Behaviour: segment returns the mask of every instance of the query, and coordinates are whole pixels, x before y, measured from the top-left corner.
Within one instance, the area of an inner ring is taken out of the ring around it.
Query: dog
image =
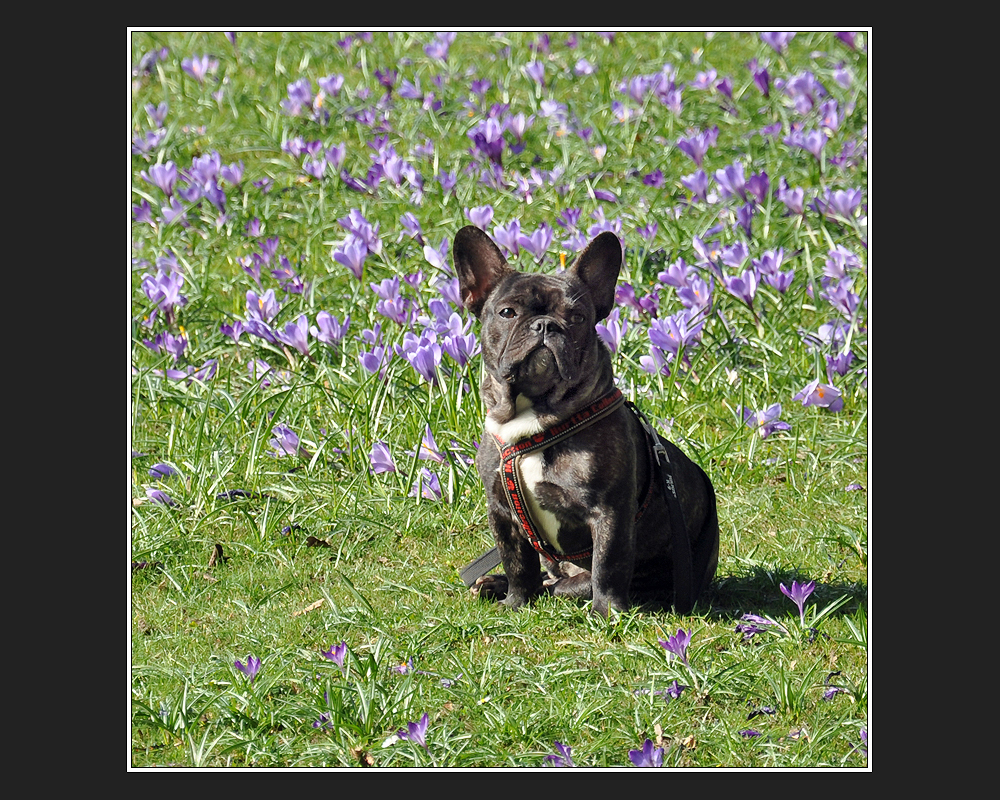
[[[504,573],[481,576],[472,588],[472,593],[517,609],[543,594],[592,600],[591,611],[602,617],[644,602],[671,601],[677,613],[687,613],[715,575],[720,547],[714,487],[705,472],[671,443],[659,438],[641,415],[616,389],[610,353],[594,327],[612,311],[623,254],[622,242],[612,231],[594,237],[570,268],[556,274],[525,273],[512,268],[487,234],[474,225],[461,228],[452,244],[454,261],[464,306],[480,321],[484,376],[480,391],[488,412],[475,464],[486,491],[489,524],[497,546]]]

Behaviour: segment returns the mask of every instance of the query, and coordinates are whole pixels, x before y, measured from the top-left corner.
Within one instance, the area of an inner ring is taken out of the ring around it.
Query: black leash
[[[656,456],[656,462],[663,486],[670,519],[674,587],[673,607],[677,614],[686,615],[693,609],[694,601],[692,555],[690,538],[675,484],[672,463],[661,438],[639,409],[629,401],[628,406],[640,421]]]
[[[671,461],[661,438],[638,408],[632,402],[626,402],[627,407],[633,412],[645,431],[648,445],[653,453],[656,470],[660,476],[669,513],[672,536],[672,552],[674,587],[673,605],[676,613],[683,615],[690,613],[694,605],[692,558],[691,543],[675,484]],[[494,547],[462,569],[460,576],[465,586],[470,587],[480,578],[502,563],[498,549]]]

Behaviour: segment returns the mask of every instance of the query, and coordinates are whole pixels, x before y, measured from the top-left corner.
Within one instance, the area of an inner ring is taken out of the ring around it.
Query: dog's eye
[[[579,324],[585,321],[585,317],[581,314],[575,313],[571,315],[570,320],[572,324]]]
[[[516,317],[517,315],[516,311],[512,308],[506,307],[499,311],[499,315],[500,317],[508,319]]]

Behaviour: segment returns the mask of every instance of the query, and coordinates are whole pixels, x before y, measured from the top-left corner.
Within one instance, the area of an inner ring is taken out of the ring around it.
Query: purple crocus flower
[[[667,640],[658,639],[659,643],[673,657],[679,658],[686,666],[689,666],[687,654],[687,650],[691,640],[692,632],[678,629],[677,633],[668,637]]]
[[[760,172],[752,174],[746,181],[746,188],[756,199],[758,203],[762,204],[766,201],[770,187],[770,180],[765,170]]]
[[[188,372],[191,379],[187,383],[189,386],[193,380],[204,382],[213,379],[217,371],[218,365],[218,359],[207,359],[200,368],[196,369],[192,367],[188,367]]]
[[[287,323],[284,329],[275,332],[275,335],[279,342],[292,347],[305,356],[309,357],[309,344],[308,340],[309,330],[308,320],[305,314],[301,314],[296,321]]]
[[[426,468],[422,468],[419,472],[409,494],[412,497],[421,497],[428,500],[439,500],[442,495],[438,476],[430,470]]]
[[[461,366],[465,366],[471,359],[481,351],[481,346],[475,334],[471,332],[466,334],[457,334],[445,335],[442,339],[441,344],[443,351]]]
[[[777,274],[780,270],[784,257],[784,251],[782,247],[777,249],[765,251],[759,259],[752,259],[753,266],[759,271],[762,276]]]
[[[154,224],[152,213],[152,208],[147,200],[143,200],[137,205],[132,205],[132,213],[134,221],[141,223],[146,223],[150,225]]]
[[[505,226],[501,225],[495,226],[493,230],[493,237],[498,246],[514,258],[519,254],[519,246],[518,241],[520,234],[520,220],[514,219]]]
[[[697,72],[693,81],[690,82],[689,87],[693,89],[706,90],[711,88],[715,82],[718,74],[714,67],[707,70]]]
[[[654,220],[645,225],[636,229],[636,233],[646,241],[647,245],[651,243],[658,233],[659,227],[658,223]]]
[[[850,350],[833,355],[826,355],[827,369],[827,378],[832,382],[834,374],[842,376],[846,375],[854,358],[854,353]]]
[[[545,756],[543,763],[543,767],[562,768],[575,768],[576,766],[572,759],[572,748],[557,741],[554,743],[558,753]]]
[[[677,147],[683,152],[691,158],[698,167],[702,167],[703,159],[709,147],[713,146],[717,140],[719,130],[717,126],[708,130],[695,132],[689,136],[680,138],[677,143]]]
[[[181,295],[180,291],[184,283],[184,277],[180,272],[160,270],[155,276],[148,274],[143,276],[141,286],[148,299],[156,305],[166,315],[168,322],[172,322],[174,315],[174,309],[187,304],[187,298]]]
[[[700,315],[710,308],[712,301],[712,295],[714,287],[714,281],[707,282],[695,274],[689,280],[687,285],[676,288],[676,295],[684,307]]]
[[[340,225],[363,242],[367,248],[369,253],[377,255],[381,252],[380,223],[373,225],[356,209],[351,209],[347,217],[337,220]]]
[[[816,406],[823,407],[834,413],[841,411],[844,405],[840,391],[831,385],[821,384],[817,378],[808,384],[792,398],[801,401],[804,406]]]
[[[749,256],[749,251],[746,245],[742,242],[737,242],[732,245],[725,246],[721,252],[720,259],[723,264],[735,270],[742,269],[743,265]]]
[[[410,299],[398,293],[398,278],[396,278],[397,289],[396,293],[380,298],[376,303],[376,312],[402,326],[410,325],[415,314],[415,310]],[[383,284],[387,282],[383,280]]]
[[[422,460],[429,460],[441,463],[445,462],[445,457],[439,450],[429,425],[427,425],[417,454],[418,458]]]
[[[755,411],[744,406],[742,410],[745,423],[749,428],[758,430],[762,439],[766,438],[777,430],[791,430],[791,425],[777,418],[781,415],[781,405],[777,403],[761,411]]]
[[[148,170],[141,171],[140,175],[146,182],[156,186],[169,197],[172,196],[178,177],[178,171],[175,163],[170,160],[162,164],[155,164],[150,166]]]
[[[278,280],[282,289],[291,294],[301,294],[304,292],[306,285],[304,281],[296,272],[288,258],[283,255],[279,259],[280,265],[271,270],[271,276]]]
[[[815,588],[815,581],[811,581],[804,583],[793,581],[790,590],[783,583],[779,585],[781,592],[792,600],[798,608],[800,615],[800,621],[804,626],[804,604]]]
[[[427,750],[427,747],[425,739],[429,721],[428,713],[424,713],[418,722],[408,722],[406,730],[400,730],[396,733],[400,739],[404,739],[412,741],[422,746]]]
[[[546,223],[544,222],[529,236],[522,233],[518,237],[517,243],[519,247],[532,253],[538,261],[542,259],[552,242],[553,236],[553,229]]]
[[[378,474],[396,471],[396,466],[392,458],[386,442],[377,442],[373,444],[370,456],[370,464],[373,474]]]
[[[378,81],[387,91],[387,95],[391,94],[393,88],[398,78],[398,71],[390,68],[385,70],[377,69],[375,71],[375,76]]]
[[[150,487],[146,489],[146,493],[147,497],[150,501],[161,505],[170,506],[176,505],[175,501],[165,492],[162,490]]]
[[[273,449],[271,455],[278,458],[284,457],[286,455],[308,455],[301,445],[298,435],[283,423],[278,423],[272,430],[273,438],[268,442]]]
[[[468,135],[479,152],[488,158],[491,163],[501,166],[502,160],[502,154],[505,143],[503,136],[503,128],[500,122],[492,117],[487,117],[469,131]]]
[[[412,656],[398,665],[392,668],[392,671],[398,674],[404,675],[412,673],[414,670],[414,660]]]
[[[313,97],[311,83],[308,78],[302,78],[287,85],[287,99],[280,103],[282,109],[291,116],[297,116],[307,109],[311,109]]]
[[[208,73],[218,68],[219,63],[216,59],[210,58],[207,54],[190,58],[183,59],[181,65],[183,70],[196,79],[199,83],[203,83]]]
[[[755,269],[751,268],[744,271],[741,275],[735,276],[724,276],[723,280],[725,287],[730,294],[752,307],[753,302],[759,282],[759,278]]]
[[[655,346],[650,348],[649,355],[639,356],[640,367],[649,374],[667,377],[671,374],[669,367],[670,360],[664,352]]]
[[[701,168],[693,173],[681,177],[681,184],[692,193],[692,199],[700,200],[704,202],[708,200],[708,176]]]
[[[770,75],[765,65],[759,65],[756,59],[752,59],[746,66],[751,71],[754,84],[760,92],[765,98],[769,97],[770,81]]]
[[[303,165],[303,171],[317,179],[322,179],[325,173],[327,164],[326,159],[308,159]]]
[[[681,685],[677,680],[673,680],[664,691],[669,699],[678,699],[681,695],[683,691],[689,687],[685,685]]]
[[[402,240],[404,235],[416,240],[422,246],[424,243],[423,232],[419,221],[412,212],[409,211],[400,216],[400,225],[402,229],[398,240]]]
[[[492,221],[493,217],[494,211],[491,205],[473,207],[470,209],[465,209],[465,215],[470,222],[474,225],[485,231]]]
[[[161,480],[173,476],[177,474],[177,470],[168,464],[162,463],[156,463],[149,470],[150,477],[154,479]]]
[[[798,187],[790,188],[787,184],[782,177],[777,194],[778,200],[784,204],[788,210],[788,214],[803,215],[805,206],[804,199],[804,189]]]
[[[745,641],[749,641],[754,635],[766,631],[769,626],[776,625],[773,621],[761,616],[752,614],[744,614],[741,618],[741,622],[736,625],[735,632],[742,633]]]
[[[423,249],[424,257],[431,265],[447,274],[453,274],[448,260],[451,249],[447,238],[442,238],[441,244],[436,248],[428,244],[424,245]]]
[[[620,309],[615,308],[603,323],[596,324],[596,331],[601,339],[613,353],[617,352],[622,339],[628,328],[628,321],[620,321]]]
[[[267,323],[280,311],[280,306],[275,297],[274,289],[269,289],[262,295],[257,295],[253,290],[248,290],[246,294],[247,312],[249,320],[256,320]]]
[[[316,326],[310,326],[310,333],[320,342],[331,345],[338,345],[346,335],[350,322],[350,316],[346,317],[342,325],[336,316],[331,315],[325,311],[319,311],[316,318]]]
[[[571,207],[563,210],[555,221],[559,226],[569,231],[577,231],[579,224],[582,214],[582,209],[575,207]]]
[[[704,316],[687,309],[684,309],[665,318],[655,319],[651,322],[648,334],[651,343],[659,349],[676,356],[680,350],[696,344],[700,339],[702,329],[704,325]]]
[[[708,244],[700,237],[694,236],[692,240],[692,246],[698,258],[697,265],[707,265],[721,277],[721,271],[718,264],[722,252],[722,248],[718,239]],[[705,235],[707,236],[714,232],[717,232],[718,228],[714,228]]]
[[[838,221],[842,219],[850,220],[854,218],[863,196],[862,189],[833,190],[827,189],[823,198],[816,198],[811,205],[816,211],[833,220]]]
[[[332,646],[328,651],[321,651],[321,654],[326,658],[333,661],[342,669],[347,651],[346,641],[342,641],[339,645]]]
[[[820,297],[828,301],[847,319],[852,319],[861,300],[859,296],[851,290],[852,280],[843,280],[829,286],[820,293]]]
[[[796,32],[761,32],[760,39],[773,48],[776,52],[780,54],[787,48],[788,44],[795,36]]]
[[[433,334],[425,334],[419,338],[408,332],[404,336],[404,342],[398,354],[403,356],[418,374],[430,383],[435,384],[437,380],[437,368],[441,362],[443,352],[441,346],[432,338]]]
[[[158,334],[151,340],[144,340],[144,345],[151,350],[158,353],[165,353],[173,356],[175,362],[180,358],[187,346],[187,340],[183,333],[178,336],[168,332],[163,332]]]
[[[653,743],[648,737],[645,741],[641,750],[634,749],[629,751],[629,759],[636,767],[645,768],[658,768],[662,767],[663,753],[663,748],[654,747]]]
[[[333,251],[333,256],[336,261],[349,269],[352,274],[358,279],[362,279],[365,261],[369,252],[367,247],[363,241],[354,235],[350,235],[340,246]]]
[[[539,85],[544,87],[544,81],[545,67],[544,62],[534,60],[530,62],[523,68],[526,75]]]
[[[722,197],[729,197],[734,196],[745,200],[747,196],[747,189],[744,174],[744,169],[742,164],[737,162],[715,172],[714,176],[722,191]]]
[[[172,197],[166,202],[161,205],[161,210],[164,222],[168,224],[175,222],[185,227],[189,226],[186,209],[180,203],[176,197]]]
[[[241,672],[248,677],[251,683],[253,683],[261,667],[261,660],[251,655],[247,655],[247,664],[243,664],[238,658],[233,665]]]
[[[454,32],[440,32],[435,34],[434,40],[423,48],[428,57],[440,60],[444,62],[447,62],[450,45],[454,42],[457,34]]]
[[[774,288],[782,294],[786,292],[790,287],[794,279],[794,270],[788,270],[772,275],[764,275],[762,278],[763,281]]]
[[[679,258],[656,276],[658,280],[663,283],[676,288],[679,288],[687,285],[691,276],[696,274],[689,266],[683,258]]]
[[[363,368],[368,372],[372,374],[376,374],[380,377],[385,377],[385,368],[391,358],[391,351],[387,351],[386,348],[380,345],[375,345],[371,351],[367,351],[360,354],[359,360]]]
[[[162,102],[155,106],[152,104],[146,104],[145,109],[152,125],[158,128],[164,127],[165,118],[168,112],[168,103]]]
[[[441,187],[442,193],[446,195],[453,192],[457,184],[457,174],[453,171],[446,172],[440,171],[435,175],[435,179]]]
[[[446,302],[456,306],[462,306],[462,301],[460,291],[459,278],[438,278],[435,283],[435,287],[441,296]]]

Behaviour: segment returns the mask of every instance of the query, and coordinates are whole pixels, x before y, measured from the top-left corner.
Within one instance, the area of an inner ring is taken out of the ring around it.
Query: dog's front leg
[[[629,514],[618,514],[606,512],[597,516],[593,523],[593,548],[591,581],[593,602],[591,612],[606,618],[610,609],[625,611],[629,606],[629,591],[633,573],[635,554],[635,529],[633,517]]]
[[[538,555],[515,522],[504,513],[490,513],[490,522],[498,548],[505,575],[489,575],[477,581],[478,595],[483,597],[501,600],[502,604],[512,608],[520,608],[542,592],[542,577]]]

